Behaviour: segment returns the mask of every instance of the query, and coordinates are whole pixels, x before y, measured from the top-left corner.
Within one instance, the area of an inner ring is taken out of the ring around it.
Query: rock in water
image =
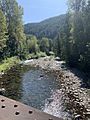
[[[5,88],[0,88],[0,95],[3,95],[5,92]]]

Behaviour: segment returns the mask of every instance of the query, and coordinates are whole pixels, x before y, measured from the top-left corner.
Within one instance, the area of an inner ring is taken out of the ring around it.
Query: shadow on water
[[[3,88],[5,89],[5,92],[2,94],[5,96],[13,99],[16,100],[20,101],[26,104],[39,109],[43,109],[42,108],[45,104],[45,100],[50,97],[53,91],[57,89],[60,89],[60,85],[56,80],[55,76],[53,74],[49,73],[46,74],[44,71],[37,68],[35,68],[28,66],[18,66],[14,68],[13,68],[10,70],[4,75],[0,78],[0,89]]]
[[[52,73],[50,71],[50,73],[39,68],[35,68],[30,66],[18,66],[14,68],[13,68],[10,70],[4,75],[0,79],[0,88],[4,88],[5,89],[5,93],[3,93],[3,95],[12,99],[17,100],[30,106],[34,107],[38,109],[46,112],[56,116],[64,118],[68,116],[69,114],[66,112],[65,107],[63,104],[61,91],[60,90],[61,88],[60,83],[61,82],[56,80],[56,76]]]
[[[21,86],[21,78],[19,70],[20,72],[20,68],[18,67],[14,67],[16,68],[11,68],[10,70],[6,72],[7,73],[3,75],[0,79],[0,88],[4,88],[5,90],[6,91],[2,94],[5,95],[7,97],[17,100],[19,100],[19,99],[21,96],[20,90]]]
[[[23,73],[29,70],[30,68],[30,67],[18,65],[19,66],[14,67],[9,70],[4,74],[3,74],[1,78],[0,76],[0,89],[4,88],[5,90],[2,94],[7,97],[11,98],[15,100],[19,100],[21,98],[22,94],[22,86],[21,85],[22,81],[22,77]]]

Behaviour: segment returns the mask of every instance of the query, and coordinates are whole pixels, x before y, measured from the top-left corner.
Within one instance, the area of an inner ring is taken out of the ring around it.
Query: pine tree
[[[6,47],[7,35],[6,36],[7,31],[6,20],[4,15],[1,9],[0,10],[0,61],[4,56],[4,50]]]
[[[7,25],[9,37],[8,42],[7,40],[8,54],[9,52],[11,57],[12,56],[17,55],[22,53],[24,47],[25,41],[25,35],[24,33],[22,20],[23,10],[18,4],[16,1],[17,0],[1,0],[1,5],[2,11],[3,11],[5,16],[6,16]]]

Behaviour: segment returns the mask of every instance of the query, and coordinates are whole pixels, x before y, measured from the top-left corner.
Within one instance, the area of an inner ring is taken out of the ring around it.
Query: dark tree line
[[[85,71],[86,71],[90,72],[90,0],[68,0],[68,7],[69,7],[66,20],[66,23],[63,29],[60,31],[59,36],[59,40],[61,43],[60,42],[61,48],[62,49],[58,48],[62,51],[60,51],[60,56],[67,61],[68,64],[73,67],[77,67]]]

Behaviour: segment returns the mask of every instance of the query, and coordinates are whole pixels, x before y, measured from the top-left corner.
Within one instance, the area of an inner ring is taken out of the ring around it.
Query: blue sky
[[[66,2],[67,4],[67,0],[17,0],[20,6],[21,5],[24,9],[24,14],[23,19],[24,23],[37,22],[39,22],[50,17],[56,16],[61,14],[66,13],[67,7]]]

